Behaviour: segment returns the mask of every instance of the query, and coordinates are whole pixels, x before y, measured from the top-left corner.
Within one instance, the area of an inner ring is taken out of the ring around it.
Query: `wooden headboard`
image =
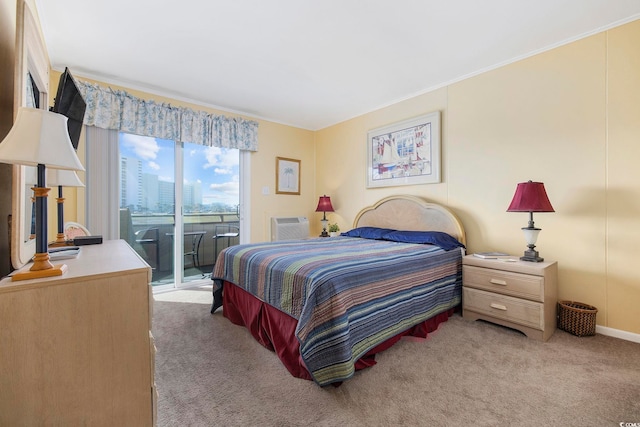
[[[354,221],[354,227],[361,227],[365,226],[416,231],[440,231],[448,233],[466,246],[466,237],[462,224],[455,214],[446,207],[433,203],[428,202],[416,196],[402,195],[384,198],[373,205],[362,209],[357,215]]]

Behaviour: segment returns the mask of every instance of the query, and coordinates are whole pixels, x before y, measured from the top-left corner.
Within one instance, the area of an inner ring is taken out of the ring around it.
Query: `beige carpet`
[[[244,328],[233,325],[218,312],[210,315],[211,289],[205,288],[155,295],[153,330],[158,351],[156,358],[156,382],[159,393],[158,410],[159,426],[520,426],[617,426],[621,423],[640,423],[640,344],[600,335],[580,338],[558,330],[546,344],[531,340],[518,332],[480,321],[469,322],[456,315],[425,340],[404,339],[392,348],[377,356],[378,365],[358,373],[339,387],[320,388],[312,382],[292,377],[281,364],[276,355],[260,346]]]

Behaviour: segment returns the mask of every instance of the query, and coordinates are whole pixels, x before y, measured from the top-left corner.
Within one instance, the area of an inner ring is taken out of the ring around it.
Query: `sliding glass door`
[[[205,146],[121,133],[119,137],[120,163],[120,191],[121,231],[123,221],[131,225],[127,233],[131,244],[153,269],[153,286],[159,289],[193,285],[201,281],[208,281],[220,243],[216,238],[222,226],[240,226],[240,150]],[[227,239],[223,244],[238,243]]]

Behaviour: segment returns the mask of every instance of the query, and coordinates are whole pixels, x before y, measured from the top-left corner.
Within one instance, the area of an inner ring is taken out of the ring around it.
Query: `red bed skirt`
[[[223,315],[236,325],[244,326],[249,330],[253,337],[265,347],[275,352],[290,373],[295,377],[312,380],[299,351],[299,343],[295,335],[297,320],[285,313],[265,303],[239,287],[229,282],[224,282]],[[446,321],[454,313],[455,308],[439,314],[391,338],[368,351],[365,355],[356,362],[355,369],[359,370],[375,365],[375,354],[389,348],[406,335],[426,338],[428,333],[435,331],[440,323]]]

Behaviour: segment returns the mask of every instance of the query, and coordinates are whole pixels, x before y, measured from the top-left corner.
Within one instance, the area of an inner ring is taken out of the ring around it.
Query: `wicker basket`
[[[559,301],[558,306],[558,328],[580,337],[585,336],[590,336],[595,335],[596,320],[597,308],[580,302],[564,301]]]

